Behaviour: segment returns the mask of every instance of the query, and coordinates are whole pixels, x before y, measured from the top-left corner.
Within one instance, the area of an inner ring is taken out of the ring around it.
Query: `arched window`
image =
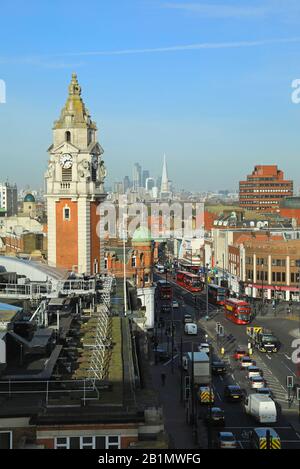
[[[71,133],[70,131],[66,131],[65,134],[65,138],[66,142],[71,142]]]

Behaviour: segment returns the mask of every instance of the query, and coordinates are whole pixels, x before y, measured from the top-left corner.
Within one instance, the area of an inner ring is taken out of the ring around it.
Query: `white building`
[[[1,211],[6,213],[4,214],[7,216],[11,216],[16,215],[18,211],[17,202],[18,195],[17,192],[17,187],[16,185],[12,186],[7,182],[5,183],[0,183],[0,207]]]

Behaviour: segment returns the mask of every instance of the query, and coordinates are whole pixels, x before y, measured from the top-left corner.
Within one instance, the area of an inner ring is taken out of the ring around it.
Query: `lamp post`
[[[208,322],[209,318],[208,299],[208,268],[209,264],[207,262],[205,270],[205,275],[206,291],[206,319]]]
[[[261,270],[262,268],[261,272],[262,282],[262,312],[264,308],[264,269],[263,271],[264,267],[264,263],[261,264]]]

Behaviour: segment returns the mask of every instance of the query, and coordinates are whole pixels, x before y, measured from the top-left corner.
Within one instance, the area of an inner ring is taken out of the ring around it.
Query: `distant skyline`
[[[238,182],[249,174],[257,164],[276,164],[285,174],[286,179],[293,179],[296,195],[300,182],[298,167],[300,152],[300,105],[292,104],[292,81],[300,77],[300,2],[293,0],[226,0],[199,1],[130,0],[103,2],[91,0],[87,6],[78,0],[55,0],[48,2],[17,0],[1,5],[1,28],[0,79],[6,82],[6,104],[0,104],[0,150],[2,165],[1,181],[16,182],[21,189],[27,185],[37,188],[43,187],[43,179],[48,157],[46,151],[52,141],[51,129],[65,102],[72,71],[77,72],[84,100],[99,129],[99,140],[105,151],[104,157],[108,172],[108,183],[123,179],[126,175],[132,176],[133,163],[138,162],[155,177],[161,174],[163,154],[167,156],[169,176],[176,188],[197,191],[224,189],[238,190]]]

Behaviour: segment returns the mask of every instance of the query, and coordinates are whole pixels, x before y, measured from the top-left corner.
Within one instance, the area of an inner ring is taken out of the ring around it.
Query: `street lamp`
[[[206,320],[209,320],[209,316],[208,301],[208,268],[209,264],[207,262],[205,270],[205,275],[206,291]]]
[[[262,282],[262,311],[264,307],[264,269],[263,271],[264,267],[264,263],[261,264],[261,270],[262,268],[261,272]]]

